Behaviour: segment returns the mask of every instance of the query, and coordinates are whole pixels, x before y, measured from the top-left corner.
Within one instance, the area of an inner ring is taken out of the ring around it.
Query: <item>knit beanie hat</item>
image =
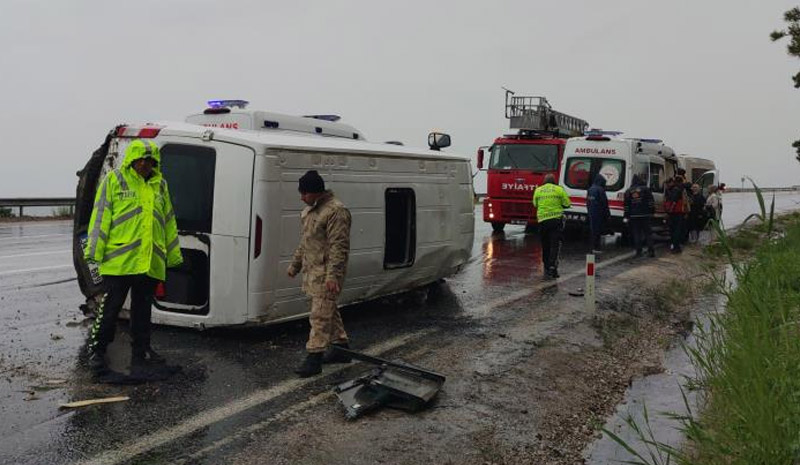
[[[299,187],[298,189],[300,193],[321,193],[325,191],[325,187],[323,179],[316,170],[310,170],[303,175],[299,180]]]

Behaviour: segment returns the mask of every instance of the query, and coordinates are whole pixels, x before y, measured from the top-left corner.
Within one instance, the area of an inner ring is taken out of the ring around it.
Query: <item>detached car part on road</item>
[[[438,393],[446,379],[443,375],[399,361],[390,361],[334,346],[333,350],[339,351],[354,359],[379,366],[354,379],[338,385],[333,389],[345,409],[345,415],[348,420],[353,420],[369,412],[384,406],[412,412],[421,410],[428,406]]]

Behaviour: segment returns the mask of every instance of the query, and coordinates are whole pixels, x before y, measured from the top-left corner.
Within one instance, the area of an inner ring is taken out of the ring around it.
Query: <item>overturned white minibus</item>
[[[108,171],[120,166],[125,147],[134,138],[152,138],[161,148],[163,174],[168,181],[176,213],[184,265],[167,273],[167,281],[157,290],[152,319],[155,323],[203,329],[216,326],[275,323],[304,317],[309,311],[298,278],[289,278],[285,271],[298,241],[302,204],[297,189],[299,177],[311,168],[319,171],[327,184],[352,212],[351,247],[348,271],[339,304],[345,305],[411,290],[456,273],[470,259],[474,231],[472,178],[469,159],[435,151],[366,142],[357,130],[332,122],[309,117],[304,131],[302,118],[270,114],[267,130],[242,130],[219,128],[223,113],[208,114],[207,127],[199,117],[188,118],[196,124],[168,123],[115,127],[79,174],[74,234],[74,261],[82,291],[91,305],[102,292],[101,278],[84,263],[82,250],[97,184]],[[293,129],[281,129],[282,122]]]

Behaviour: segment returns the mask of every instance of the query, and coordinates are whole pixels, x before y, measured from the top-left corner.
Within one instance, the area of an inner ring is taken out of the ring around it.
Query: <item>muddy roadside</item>
[[[580,277],[545,289],[531,297],[515,301],[454,330],[435,335],[396,355],[401,359],[445,374],[448,378],[441,395],[430,410],[413,415],[385,409],[352,422],[345,421],[334,397],[321,393],[278,419],[225,442],[227,453],[212,447],[188,457],[190,462],[214,460],[221,452],[230,463],[259,463],[268,455],[273,463],[371,463],[567,464],[582,463],[581,450],[596,437],[606,417],[611,414],[634,378],[660,372],[664,351],[691,328],[690,300],[708,288],[706,257],[697,249],[689,249],[682,255],[624,261],[599,271],[597,310],[593,315],[585,310],[583,298],[569,296],[568,292],[583,285]]]

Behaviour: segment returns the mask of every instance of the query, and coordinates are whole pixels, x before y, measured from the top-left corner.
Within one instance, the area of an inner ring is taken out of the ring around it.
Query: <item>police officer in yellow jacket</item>
[[[570,200],[564,189],[555,183],[555,175],[547,174],[544,179],[544,184],[534,189],[533,204],[537,211],[537,220],[539,227],[544,268],[546,277],[558,278],[558,261],[564,227],[563,209],[571,206]]]
[[[303,274],[302,289],[311,298],[310,323],[311,327],[309,339],[306,345],[307,355],[303,362],[295,371],[302,378],[320,373],[322,363],[347,363],[351,361],[349,357],[331,350],[332,345],[349,349],[348,336],[344,328],[336,301],[341,291],[346,272],[350,245],[351,215],[347,208],[329,191],[325,190],[324,179],[313,169],[301,177],[298,184],[301,200],[308,206],[301,212],[301,238],[286,274],[293,278],[301,270]]]
[[[107,174],[98,188],[89,227],[89,235],[85,253],[86,260],[97,263],[106,288],[98,313],[89,335],[88,347],[90,355],[89,365],[97,378],[109,373],[105,356],[107,347],[114,339],[117,318],[129,290],[131,291],[131,313],[130,324],[132,339],[132,372],[141,367],[163,364],[164,360],[153,351],[150,345],[151,308],[156,285],[166,277],[166,268],[180,265],[182,261],[175,216],[167,184],[160,171],[160,151],[155,142],[147,139],[135,139],[128,145],[122,165]]]

